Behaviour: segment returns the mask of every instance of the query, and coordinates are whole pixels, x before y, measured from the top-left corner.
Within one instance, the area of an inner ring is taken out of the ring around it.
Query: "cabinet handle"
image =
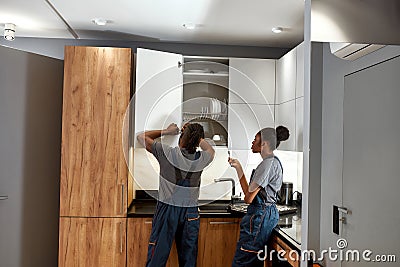
[[[222,225],[233,224],[237,224],[237,222],[226,222],[220,221],[222,222],[215,221],[209,222],[210,225]]]
[[[121,187],[121,214],[124,214],[124,184],[122,184]]]
[[[120,252],[122,255],[123,251],[123,237],[122,226],[122,222],[119,223],[120,227]]]
[[[8,198],[8,196],[0,196],[0,200],[7,200]]]
[[[152,224],[152,221],[145,221],[144,224]]]

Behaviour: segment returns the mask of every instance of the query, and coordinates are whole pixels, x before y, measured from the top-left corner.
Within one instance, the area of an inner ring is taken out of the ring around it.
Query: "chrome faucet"
[[[236,201],[240,200],[240,195],[236,195],[235,192],[235,180],[232,178],[218,178],[214,179],[214,181],[215,183],[220,182],[224,182],[228,181],[228,182],[230,181],[232,185],[232,189],[231,202],[233,205]]]

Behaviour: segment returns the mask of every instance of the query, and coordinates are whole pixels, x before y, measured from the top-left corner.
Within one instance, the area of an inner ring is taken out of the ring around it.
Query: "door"
[[[171,123],[176,123],[180,126],[182,119],[183,74],[182,69],[182,65],[183,59],[182,55],[151,50],[138,48],[137,53],[136,91],[134,96],[135,126],[134,147],[134,177],[136,182],[140,188],[151,189],[158,189],[158,164],[154,157],[143,148],[136,140],[137,133],[147,130],[164,129]],[[165,136],[161,140],[170,145],[176,146],[178,141],[178,136]]]
[[[128,245],[127,249],[128,253],[127,256],[128,262],[128,266],[145,266],[147,261],[147,256],[149,241],[150,236],[152,227],[152,218],[128,218],[127,239]],[[170,253],[170,255],[167,262],[166,267],[175,267],[179,265],[178,260],[178,256],[176,248],[175,242],[174,240]]]
[[[122,267],[126,266],[126,218],[72,218],[62,217],[60,220],[59,258],[59,267],[78,266],[87,266],[106,267],[115,266]]]
[[[240,218],[200,218],[199,244],[198,251],[197,266],[217,267],[224,266],[231,266],[236,249],[236,245],[239,238],[240,224]]]
[[[360,251],[369,250],[373,252],[370,258],[374,260],[376,255],[384,255],[388,261],[391,254],[396,256],[399,261],[400,233],[399,228],[400,216],[398,209],[398,197],[400,185],[399,175],[400,171],[399,157],[400,145],[399,139],[400,125],[399,115],[400,111],[400,92],[399,88],[400,80],[400,56],[345,76],[344,112],[343,117],[344,124],[343,147],[343,206],[352,212],[341,216],[347,221],[342,225],[341,237],[346,240],[347,246],[345,250],[356,249]],[[398,266],[398,263],[366,262],[362,260],[360,262],[348,261],[343,261],[341,266]]]
[[[64,65],[64,81],[62,127],[60,203],[60,216],[71,216],[106,217],[125,216],[127,208],[126,198],[128,172],[123,152],[122,141],[122,130],[124,117],[130,98],[132,58],[131,49],[121,48],[70,47],[66,47]]]

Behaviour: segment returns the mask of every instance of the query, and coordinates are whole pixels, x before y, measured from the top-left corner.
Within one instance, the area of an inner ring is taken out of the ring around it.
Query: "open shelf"
[[[199,72],[183,72],[183,75],[186,76],[197,76],[214,77],[229,77],[229,73],[217,73],[203,72],[205,73]]]
[[[188,112],[184,112],[182,113],[183,117],[183,121],[200,120],[211,120],[209,119],[216,121],[227,121],[227,118],[228,114],[224,113],[200,113]]]

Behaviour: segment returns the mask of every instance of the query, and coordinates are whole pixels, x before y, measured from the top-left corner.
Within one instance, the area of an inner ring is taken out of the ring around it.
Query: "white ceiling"
[[[285,47],[292,47],[303,40],[303,30],[304,0],[254,0],[250,1],[236,0],[147,0],[143,1],[133,0],[116,0],[112,1],[98,0],[49,0],[66,21],[78,35],[80,39],[89,39],[178,42],[212,44],[258,46]],[[16,23],[16,37],[61,38],[74,38],[62,21],[44,0],[0,0],[0,26],[4,29],[4,23]],[[110,21],[106,26],[97,26],[91,20],[99,16]],[[188,30],[183,27],[183,23],[193,23],[200,26],[194,30]],[[271,30],[275,26],[283,27],[284,31],[280,34],[274,34]]]

